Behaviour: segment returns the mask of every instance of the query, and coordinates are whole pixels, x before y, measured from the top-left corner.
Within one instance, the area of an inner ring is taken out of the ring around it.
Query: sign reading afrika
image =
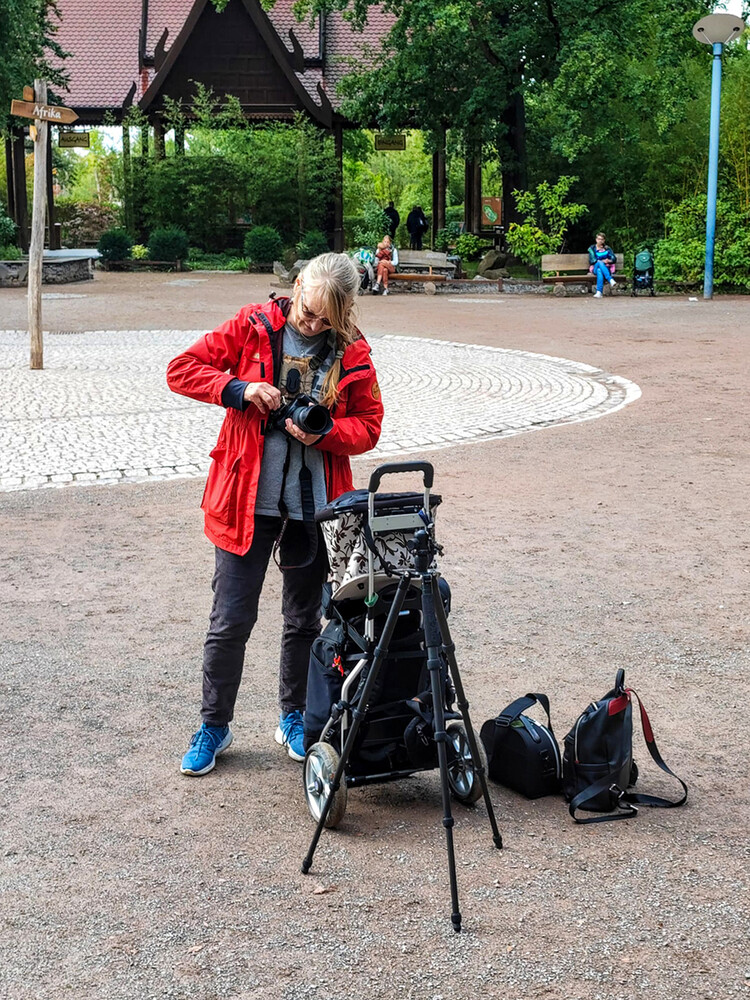
[[[11,105],[11,115],[25,118],[45,120],[54,124],[71,124],[78,120],[78,116],[72,109],[44,104],[39,102],[12,100]]]
[[[493,227],[501,224],[502,214],[502,199],[499,197],[482,197],[481,201],[482,205],[481,214],[483,227]]]
[[[389,135],[376,133],[374,138],[375,142],[375,150],[380,151],[404,151],[406,148],[406,134],[395,134]]]
[[[71,131],[59,131],[58,145],[62,148],[71,148],[73,147],[90,148],[90,136],[89,132]]]

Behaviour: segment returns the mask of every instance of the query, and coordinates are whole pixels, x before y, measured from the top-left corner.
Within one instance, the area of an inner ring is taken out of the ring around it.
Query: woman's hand
[[[313,444],[320,440],[321,435],[307,433],[303,431],[289,418],[287,418],[285,424],[286,431],[294,438],[299,441],[308,446]]]
[[[270,410],[274,410],[278,408],[281,402],[281,393],[279,389],[269,383],[263,382],[257,383],[248,383],[244,392],[244,399],[256,406],[262,415],[266,416]]]

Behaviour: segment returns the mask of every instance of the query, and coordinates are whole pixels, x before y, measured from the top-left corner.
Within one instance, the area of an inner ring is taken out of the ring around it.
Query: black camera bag
[[[495,718],[486,721],[481,728],[480,736],[487,752],[489,776],[495,781],[516,791],[531,799],[552,794],[559,794],[561,787],[561,763],[558,745],[551,726],[549,700],[545,694],[528,694],[510,704]],[[546,710],[548,727],[535,722],[522,713],[537,702]]]
[[[637,804],[666,808],[681,806],[687,800],[688,787],[664,762],[659,753],[645,708],[634,690],[625,688],[624,671],[618,670],[614,687],[599,702],[593,702],[580,716],[564,741],[563,768],[563,791],[571,815],[577,823],[591,823],[628,818],[637,814]],[[678,802],[653,796],[638,794],[628,791],[637,782],[638,772],[632,753],[632,714],[631,695],[635,695],[638,700],[644,738],[651,757],[661,769],[679,781],[685,793]],[[597,812],[620,810],[616,815],[580,818],[575,815],[578,809]]]

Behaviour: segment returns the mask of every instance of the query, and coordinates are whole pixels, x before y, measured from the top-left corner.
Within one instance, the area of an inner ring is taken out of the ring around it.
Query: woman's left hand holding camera
[[[308,446],[314,444],[321,439],[321,435],[308,433],[302,430],[288,417],[285,423],[285,430],[295,439]]]

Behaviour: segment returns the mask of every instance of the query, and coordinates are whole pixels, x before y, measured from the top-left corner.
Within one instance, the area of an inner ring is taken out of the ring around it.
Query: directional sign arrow
[[[78,120],[78,116],[72,109],[32,102],[13,100],[11,104],[11,115],[25,118],[45,120],[53,124],[70,124]]]

